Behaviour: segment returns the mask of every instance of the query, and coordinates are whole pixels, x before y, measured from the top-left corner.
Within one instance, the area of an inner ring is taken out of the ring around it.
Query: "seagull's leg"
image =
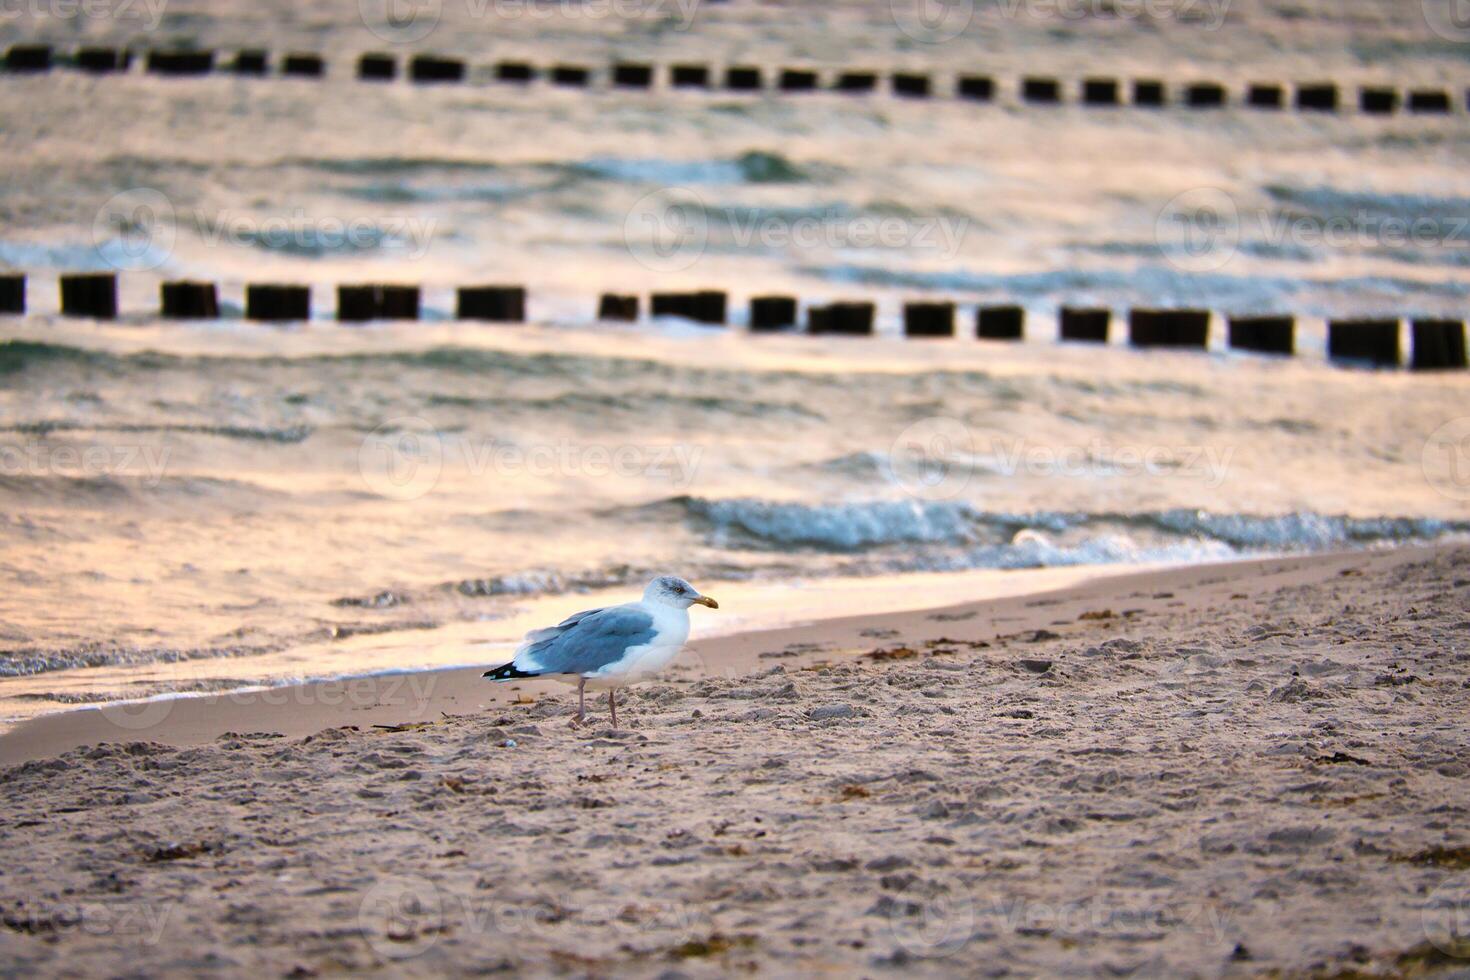
[[[585,715],[585,676],[579,679],[579,706],[578,711],[571,721],[572,727],[577,727],[583,722]]]
[[[615,700],[615,689],[608,689],[608,695],[609,705],[611,714],[612,729],[617,730],[617,724]]]

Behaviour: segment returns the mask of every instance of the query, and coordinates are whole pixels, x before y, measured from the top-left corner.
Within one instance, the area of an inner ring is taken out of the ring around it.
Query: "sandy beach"
[[[1418,976],[1465,967],[1470,770],[1465,721],[1470,705],[1470,547],[1445,545],[1122,574],[1047,593],[935,610],[839,619],[693,644],[690,665],[625,696],[615,733],[600,702],[590,728],[570,729],[566,688],[487,689],[468,671],[378,679],[423,696],[411,705],[378,705],[364,691],[334,699],[320,684],[252,703],[243,696],[180,700],[162,721],[126,733],[97,711],[39,719],[0,739],[6,767],[0,907],[0,972],[323,976],[330,973],[708,976],[753,971],[784,975]]]

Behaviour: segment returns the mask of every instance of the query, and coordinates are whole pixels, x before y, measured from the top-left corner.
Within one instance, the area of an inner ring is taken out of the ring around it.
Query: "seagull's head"
[[[644,594],[645,601],[686,609],[695,604],[718,608],[718,603],[712,598],[702,595],[686,581],[676,576],[666,575],[654,579],[647,587]]]

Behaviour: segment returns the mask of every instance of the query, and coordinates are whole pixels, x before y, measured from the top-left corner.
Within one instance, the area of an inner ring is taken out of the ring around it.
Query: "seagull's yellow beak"
[[[698,604],[706,606],[713,609],[718,609],[719,606],[716,600],[708,596],[702,595],[693,600],[694,604]]]

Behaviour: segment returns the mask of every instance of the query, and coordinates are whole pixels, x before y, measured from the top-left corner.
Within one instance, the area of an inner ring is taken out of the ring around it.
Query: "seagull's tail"
[[[523,671],[516,667],[514,663],[509,663],[485,672],[482,676],[495,680],[508,680],[540,676],[538,671]]]

